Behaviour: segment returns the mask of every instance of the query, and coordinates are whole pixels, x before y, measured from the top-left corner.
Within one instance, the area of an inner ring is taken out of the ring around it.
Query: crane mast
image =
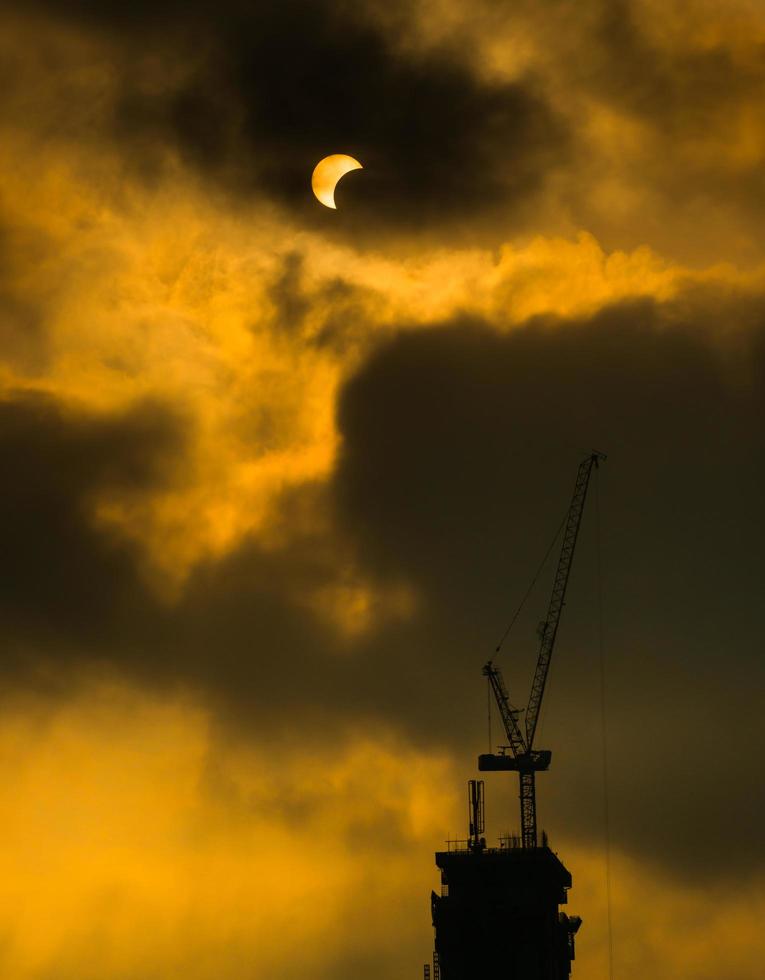
[[[579,465],[572,497],[565,523],[561,550],[546,617],[540,628],[540,647],[525,718],[525,737],[518,723],[519,710],[513,707],[500,670],[490,661],[483,667],[483,673],[488,679],[498,706],[512,754],[484,754],[479,756],[478,765],[480,771],[518,771],[520,784],[521,836],[523,848],[533,848],[537,846],[535,774],[550,767],[551,751],[532,749],[555,641],[562,611],[592,470],[606,456],[594,451]]]

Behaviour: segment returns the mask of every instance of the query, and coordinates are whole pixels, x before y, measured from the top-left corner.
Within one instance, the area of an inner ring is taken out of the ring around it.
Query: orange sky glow
[[[509,617],[563,506],[576,459],[594,443],[614,457],[604,478],[609,650],[615,976],[623,980],[754,980],[762,974],[765,873],[754,843],[765,800],[731,743],[750,759],[764,731],[756,709],[763,668],[746,652],[756,648],[759,538],[764,328],[765,8],[753,0],[665,4],[652,0],[513,3],[407,0],[391,5],[291,1],[306,24],[286,30],[278,3],[191,5],[185,24],[169,1],[130,9],[39,0],[25,12],[2,6],[0,52],[7,79],[0,88],[0,445],[7,477],[3,523],[8,547],[0,749],[0,975],[15,980],[265,980],[417,977],[430,954],[433,852],[465,829],[464,785],[486,737],[480,658]],[[601,787],[587,759],[600,748],[593,662],[592,525],[546,730],[557,758],[539,806],[574,880],[570,911],[583,916],[573,977],[608,978]],[[342,150],[365,165],[337,186],[337,213],[311,198],[311,169],[321,157]],[[511,790],[488,782],[491,833],[516,819]],[[739,794],[727,828],[718,786]],[[725,709],[726,743],[710,734],[709,718]],[[336,117],[321,113],[340,90],[352,93]],[[510,668],[524,684],[532,651]],[[718,860],[741,839],[740,864]],[[283,47],[296,77],[281,76]]]

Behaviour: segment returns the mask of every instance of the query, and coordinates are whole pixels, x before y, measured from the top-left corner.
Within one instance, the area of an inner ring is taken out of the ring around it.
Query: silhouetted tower
[[[520,778],[521,836],[501,839],[499,848],[487,848],[483,836],[483,783],[470,780],[470,830],[467,842],[450,842],[448,851],[436,853],[436,863],[441,872],[441,895],[432,894],[432,916],[435,929],[435,955],[442,980],[567,980],[574,957],[574,938],[582,919],[561,912],[559,906],[566,903],[572,880],[569,872],[548,846],[545,833],[539,846],[537,838],[535,773],[550,768],[551,751],[532,748],[592,470],[604,456],[595,451],[580,464],[564,529],[562,546],[546,618],[540,627],[540,648],[522,732],[518,722],[520,711],[512,706],[501,672],[490,660],[483,669],[496,699],[509,743],[496,754],[479,755],[478,766],[481,771],[517,771]]]
[[[473,851],[483,850],[486,846],[486,842],[483,836],[485,829],[484,800],[484,780],[470,780],[468,784],[469,788],[469,833],[468,848]]]

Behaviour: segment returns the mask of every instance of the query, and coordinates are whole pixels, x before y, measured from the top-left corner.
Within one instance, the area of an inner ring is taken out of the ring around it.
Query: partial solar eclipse
[[[340,179],[348,172],[359,169],[363,169],[362,164],[352,157],[345,154],[333,154],[322,159],[316,166],[312,174],[311,183],[313,191],[319,202],[329,208],[336,209],[334,195],[336,186]]]

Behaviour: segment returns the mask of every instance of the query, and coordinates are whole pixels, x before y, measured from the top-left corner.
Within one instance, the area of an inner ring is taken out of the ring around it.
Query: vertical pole
[[[477,780],[469,780],[468,787],[469,832],[469,845],[472,846],[475,842],[477,838],[476,818],[477,804]]]
[[[469,837],[468,846],[470,850],[474,851],[482,849],[481,838],[485,831],[484,816],[484,780],[469,780]]]

